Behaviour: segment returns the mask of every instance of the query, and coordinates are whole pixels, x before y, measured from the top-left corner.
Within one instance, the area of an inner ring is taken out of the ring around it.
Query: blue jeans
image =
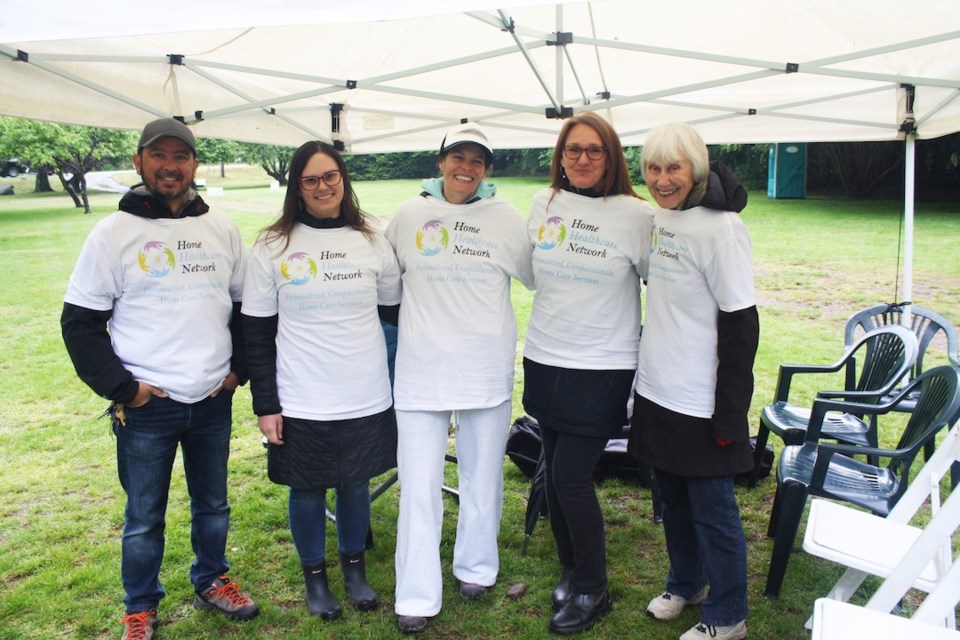
[[[125,592],[124,602],[128,613],[155,609],[165,593],[159,579],[165,540],[165,517],[172,471],[178,448],[182,450],[183,464],[191,506],[191,541],[195,558],[190,569],[190,578],[197,592],[204,590],[214,579],[229,570],[225,550],[230,511],[227,499],[227,465],[231,432],[233,392],[222,390],[218,395],[193,404],[184,404],[168,398],[154,397],[143,407],[125,409],[126,426],[115,424],[119,480],[127,496],[122,543],[121,575]]]
[[[394,382],[395,374],[395,362],[398,340],[398,327],[387,322],[381,321],[381,325],[384,332],[386,346],[387,350],[388,366],[390,381],[392,386]]]
[[[300,490],[291,488],[289,498],[289,517],[292,536],[302,564],[315,565],[325,561],[325,534],[326,520],[325,491]],[[355,554],[364,550],[369,526],[370,510],[369,481],[340,487],[336,492],[336,505],[335,512],[339,551],[346,554]]]
[[[698,478],[683,477],[655,470],[663,505],[663,524],[670,564],[666,587],[667,592],[687,598],[697,593],[704,585],[709,584],[710,590],[700,609],[700,620],[703,624],[715,626],[733,625],[747,618],[747,577],[746,542],[739,510],[735,497],[733,476]]]

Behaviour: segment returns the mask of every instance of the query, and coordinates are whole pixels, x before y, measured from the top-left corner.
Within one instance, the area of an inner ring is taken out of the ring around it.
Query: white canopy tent
[[[223,0],[148,2],[137,0],[47,0],[0,0],[0,114],[60,122],[135,129],[157,116],[179,116],[202,136],[295,146],[312,137],[336,141],[349,153],[437,149],[444,128],[464,119],[484,124],[496,148],[552,147],[563,117],[594,109],[612,121],[627,145],[641,145],[646,131],[660,123],[679,120],[695,124],[709,144],[907,139],[908,188],[912,188],[912,140],[960,132],[960,2],[953,0],[795,0],[677,0],[667,3],[627,0],[546,3],[534,0],[354,0],[347,2],[320,0]],[[907,196],[907,248],[911,247],[912,191]]]
[[[599,109],[612,120],[628,145],[642,143],[645,131],[659,123],[676,119],[694,123],[710,143],[898,139],[905,121],[905,85],[915,87],[914,120],[918,138],[937,137],[960,129],[960,1],[918,0],[909,8],[900,0],[676,0],[667,4],[633,0],[551,3],[509,0],[510,9],[490,0],[281,0],[272,4],[249,0],[168,1],[160,5],[132,0],[47,1],[4,0],[0,30],[0,113],[43,120],[135,129],[155,116],[182,116],[199,135],[297,146],[310,136],[338,140],[354,153],[436,149],[443,129],[464,118],[485,124],[496,147],[551,147],[561,121],[547,116]]]

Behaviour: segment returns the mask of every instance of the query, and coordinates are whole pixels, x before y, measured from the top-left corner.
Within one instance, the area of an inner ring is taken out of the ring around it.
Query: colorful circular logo
[[[140,268],[148,277],[155,278],[161,278],[167,276],[176,265],[175,258],[173,251],[166,247],[165,243],[158,241],[150,241],[145,244],[142,250],[138,251],[138,264]]]
[[[447,247],[449,240],[449,235],[447,230],[443,225],[441,221],[435,219],[426,222],[416,234],[416,246],[422,255],[427,256],[433,256],[438,254]]]
[[[563,243],[566,235],[566,228],[561,217],[557,216],[551,216],[540,225],[537,238],[537,245],[540,249],[551,250]]]
[[[297,252],[291,254],[281,263],[280,267],[281,275],[292,284],[297,286],[304,285],[317,275],[317,266],[314,260],[306,252]]]

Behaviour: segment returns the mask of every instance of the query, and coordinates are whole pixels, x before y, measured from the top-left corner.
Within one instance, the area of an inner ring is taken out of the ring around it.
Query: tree
[[[845,194],[849,197],[858,198],[876,196],[880,188],[889,185],[894,185],[902,188],[904,143],[900,142],[833,142],[820,145],[832,170],[838,178]]]
[[[228,162],[235,162],[241,151],[241,147],[239,143],[233,141],[210,138],[197,138],[197,156],[203,162],[208,164],[216,162],[220,163],[220,178],[225,177],[225,164]]]
[[[936,195],[956,201],[960,199],[960,133],[956,133],[938,138],[918,141],[916,150],[917,156],[917,191],[926,195]]]
[[[438,175],[437,162],[437,152],[388,152],[377,154],[360,154],[345,156],[345,162],[353,179],[358,180],[403,179],[428,178]]]
[[[245,163],[258,165],[270,176],[276,180],[280,186],[286,186],[289,164],[293,154],[293,147],[266,145],[251,143],[238,143],[241,158]]]
[[[0,153],[12,155],[14,150],[19,157],[29,161],[38,173],[55,172],[65,192],[69,194],[77,208],[83,208],[85,213],[90,213],[85,177],[87,172],[102,168],[106,163],[127,157],[135,150],[136,134],[126,131],[71,125],[62,125],[37,121],[2,117],[0,121]]]

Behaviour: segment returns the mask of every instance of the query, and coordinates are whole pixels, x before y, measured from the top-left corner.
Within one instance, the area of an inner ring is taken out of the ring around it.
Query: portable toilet
[[[777,143],[770,145],[768,165],[768,198],[776,199],[795,198],[805,198],[806,174],[806,143]]]

